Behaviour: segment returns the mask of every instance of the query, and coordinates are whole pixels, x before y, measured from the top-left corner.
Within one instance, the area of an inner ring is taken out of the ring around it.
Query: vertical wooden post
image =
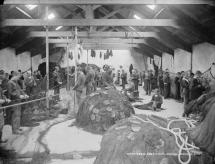
[[[75,27],[75,52],[74,50],[75,54],[74,52],[75,66],[75,79],[77,79],[77,67],[78,53],[78,49],[77,44],[78,46],[77,33],[77,27]]]
[[[69,39],[67,35],[67,43],[66,52],[66,56],[67,70],[67,91],[69,92],[70,91],[70,87],[69,74],[70,74],[69,67],[69,48],[68,39]]]
[[[49,108],[49,42],[48,38],[49,40],[48,35],[48,26],[46,26],[46,75],[47,79],[46,84],[46,106],[48,110]],[[48,17],[48,5],[46,8],[46,20]]]
[[[89,53],[88,55],[88,48],[87,51],[87,67],[88,65],[88,59],[89,55],[88,57]]]
[[[75,83],[77,80],[77,61],[78,55],[77,42],[78,44],[77,37],[77,27],[75,27],[75,44],[74,53],[74,57],[75,71]],[[74,91],[74,108],[75,114],[77,112],[76,109],[77,104],[76,95],[76,91]]]
[[[192,73],[193,70],[193,50],[191,53],[191,68],[190,69]]]

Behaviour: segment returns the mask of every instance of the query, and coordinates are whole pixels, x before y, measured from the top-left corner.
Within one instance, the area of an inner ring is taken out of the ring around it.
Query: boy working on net
[[[161,108],[162,103],[163,105],[163,99],[161,95],[159,90],[157,89],[156,88],[155,93],[152,97],[151,103],[152,102],[153,102],[152,107],[155,112],[158,108],[159,111]]]

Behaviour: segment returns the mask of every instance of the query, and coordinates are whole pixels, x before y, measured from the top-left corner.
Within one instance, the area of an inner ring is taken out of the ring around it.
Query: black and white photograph
[[[0,4],[0,164],[215,164],[215,0],[3,0]]]

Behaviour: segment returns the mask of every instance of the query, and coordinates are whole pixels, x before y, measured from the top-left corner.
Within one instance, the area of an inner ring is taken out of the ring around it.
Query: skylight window
[[[131,29],[135,31],[135,29],[131,26],[129,26]]]
[[[54,30],[59,30],[64,26],[59,26]]]
[[[156,7],[156,5],[148,5],[146,6],[152,10],[154,10]]]
[[[139,16],[135,14],[134,17],[136,19],[141,19]]]
[[[48,19],[54,19],[55,17],[54,13],[50,13],[48,16]]]
[[[30,10],[32,10],[38,6],[36,5],[24,5]]]

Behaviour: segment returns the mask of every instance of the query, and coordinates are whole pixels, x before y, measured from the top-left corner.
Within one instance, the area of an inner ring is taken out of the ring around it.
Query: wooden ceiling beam
[[[5,19],[2,23],[3,26],[169,26],[173,27],[178,28],[178,26],[176,20],[170,19],[143,19],[139,20],[135,19],[90,19],[56,19],[52,20],[34,19]]]
[[[179,24],[181,28],[187,31],[189,31],[193,33],[200,38],[203,42],[205,41],[209,42],[213,44],[215,44],[215,39],[214,34],[209,28],[205,27],[204,26],[189,15],[179,8],[172,6],[173,7],[168,7],[168,8],[172,13],[182,19],[178,20],[178,24]]]
[[[158,51],[155,49],[149,46],[144,44],[140,44],[141,49],[142,49],[149,53],[150,52],[154,55],[160,56],[161,57],[162,56],[162,52]]]
[[[87,4],[94,5],[99,5],[97,4],[104,5],[140,5],[155,4],[187,4],[203,4],[214,5],[214,1],[212,0],[155,0],[157,1],[153,0],[59,0],[61,1],[57,0],[4,0],[4,4],[11,4],[9,5],[16,4],[26,4],[49,5],[57,5],[64,4],[83,5]]]
[[[94,43],[95,44],[109,44],[107,43],[116,44],[122,43],[131,44],[147,44],[145,40],[146,39],[124,39],[114,38],[110,38],[108,39],[79,39],[79,43],[80,42],[84,44]],[[75,44],[75,41],[72,39],[49,39],[49,43],[64,43]]]
[[[173,55],[174,55],[174,50],[171,48],[165,45],[154,38],[145,38],[145,39],[147,43],[147,45],[148,45],[156,49],[162,51],[160,52],[165,52],[170,54]]]
[[[176,35],[171,32],[165,27],[152,27],[149,29],[155,29],[159,31],[157,34],[157,35],[156,39],[167,47],[170,47],[172,49],[180,48],[190,52],[192,52],[192,46],[187,43],[183,40],[181,39]],[[143,12],[143,11],[139,9],[141,8],[135,7],[135,11],[136,9],[141,15],[141,17],[146,18],[147,18]],[[156,17],[159,16],[156,13]],[[155,17],[155,16],[152,15],[151,17]]]
[[[138,48],[134,47],[133,49],[137,52],[144,55],[145,56],[149,56],[147,57],[153,58],[154,56],[154,54],[149,51],[146,50],[140,47]]]
[[[176,35],[175,35],[163,28],[158,29],[161,31],[158,34],[158,35],[157,39],[161,42],[165,44],[166,46],[170,46],[174,49],[178,48],[183,49],[189,52],[192,52],[192,46],[188,44],[181,39]]]
[[[92,33],[86,32],[78,32],[78,37],[81,38],[138,38],[151,37],[155,37],[157,36],[156,32],[135,32],[137,33],[131,32],[90,32]],[[65,37],[69,36],[74,37],[74,33],[70,31],[50,31],[49,33],[48,31],[48,36],[51,37]],[[32,31],[30,34],[31,37],[46,37],[46,33],[43,31]]]
[[[119,50],[124,49],[129,49],[135,47],[139,47],[139,45],[137,44],[124,44],[120,43],[122,44],[83,44],[83,48],[86,49],[115,49]],[[56,43],[58,44],[54,44],[54,47],[67,47],[67,44],[61,43]],[[76,47],[74,45],[70,45],[71,49],[72,48]]]

